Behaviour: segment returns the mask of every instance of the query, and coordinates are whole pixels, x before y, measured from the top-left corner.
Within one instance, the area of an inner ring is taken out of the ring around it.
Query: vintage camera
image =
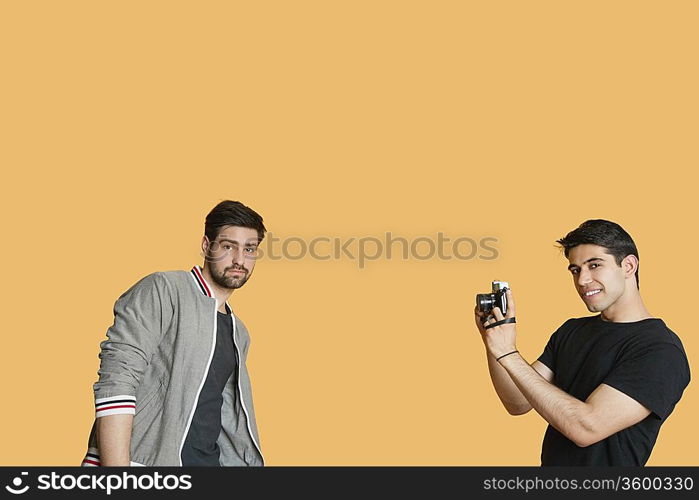
[[[494,307],[499,307],[503,315],[505,315],[507,311],[507,303],[506,292],[509,288],[508,282],[500,281],[492,281],[492,293],[478,294],[476,296],[476,304],[479,311],[483,313],[483,322],[490,315]]]

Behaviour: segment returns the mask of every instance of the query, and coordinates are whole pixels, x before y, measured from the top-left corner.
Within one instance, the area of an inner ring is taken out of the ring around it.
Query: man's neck
[[[212,293],[216,299],[219,306],[218,308],[218,312],[227,313],[225,304],[229,300],[231,293],[232,295],[233,290],[221,287],[216,284],[211,275],[208,268],[205,266],[202,273],[207,283],[211,289]]]
[[[653,317],[646,308],[638,291],[628,294],[624,294],[629,298],[622,297],[610,307],[601,312],[601,318],[605,321],[622,323],[626,323],[639,321]]]

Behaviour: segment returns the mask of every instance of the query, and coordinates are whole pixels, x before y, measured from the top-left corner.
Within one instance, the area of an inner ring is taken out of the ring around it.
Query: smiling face
[[[617,264],[614,256],[606,252],[604,247],[592,244],[581,244],[570,249],[568,255],[569,264],[568,268],[572,275],[576,289],[589,311],[594,312],[601,312],[624,304],[629,284],[636,288],[634,275],[637,265],[637,261],[633,255],[628,256],[622,260],[621,264]]]
[[[201,243],[206,256],[206,265],[213,280],[220,287],[232,290],[242,287],[252,274],[258,253],[259,238],[257,230],[238,226],[228,226],[221,228],[215,240],[210,242],[206,236]]]

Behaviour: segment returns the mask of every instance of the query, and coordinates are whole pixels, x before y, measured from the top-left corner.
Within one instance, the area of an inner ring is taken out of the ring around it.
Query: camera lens
[[[487,313],[491,311],[495,304],[495,298],[494,294],[476,294],[476,304],[479,310],[484,313]]]

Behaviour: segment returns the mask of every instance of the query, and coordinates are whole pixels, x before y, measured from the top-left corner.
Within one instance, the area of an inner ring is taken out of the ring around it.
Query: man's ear
[[[622,260],[621,265],[627,278],[634,278],[637,270],[638,270],[639,262],[638,258],[633,254],[628,255]]]
[[[201,246],[202,254],[204,257],[208,256],[209,252],[210,243],[208,238],[205,234],[202,239]]]

